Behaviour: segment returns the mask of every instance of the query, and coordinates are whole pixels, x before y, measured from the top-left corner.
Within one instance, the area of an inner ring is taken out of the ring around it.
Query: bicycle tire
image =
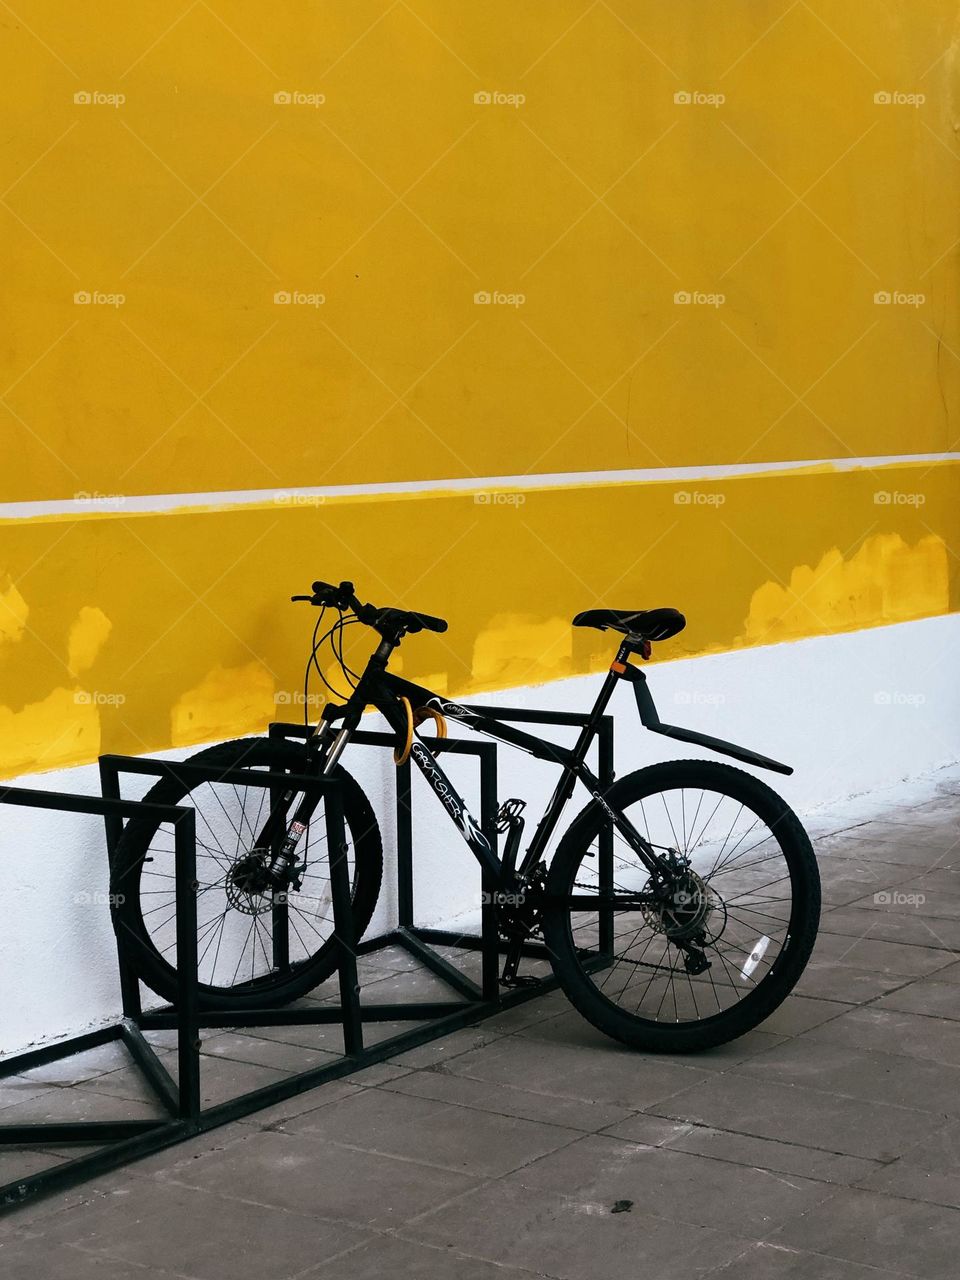
[[[642,1017],[620,1007],[598,988],[592,974],[602,969],[601,961],[588,959],[593,953],[575,944],[573,920],[579,913],[564,903],[575,891],[578,871],[607,819],[601,806],[594,801],[580,813],[561,841],[549,871],[546,885],[548,902],[543,917],[543,931],[557,979],[575,1008],[600,1031],[631,1047],[652,1052],[686,1053],[703,1050],[733,1039],[756,1027],[782,1003],[802,974],[816,939],[820,909],[820,884],[817,863],[806,832],[789,806],[767,785],[751,775],[721,763],[689,760],[664,762],[633,773],[618,781],[604,796],[612,808],[621,810],[665,792],[703,787],[742,804],[764,821],[773,833],[789,870],[791,903],[783,948],[761,981],[733,1006],[719,1011],[702,1019],[670,1023]]]
[[[144,919],[143,879],[160,826],[155,819],[133,818],[127,823],[116,849],[113,878],[115,924],[119,930],[127,930],[133,936],[128,951],[138,977],[161,997],[173,1003],[177,997],[177,969],[162,952]],[[380,831],[372,807],[356,780],[340,766],[331,775],[340,782],[346,833],[352,846],[353,866],[351,893],[355,941],[359,941],[370,922],[380,891],[383,861]],[[255,981],[223,986],[201,981],[198,987],[199,1007],[226,1006],[237,1009],[282,1005],[302,996],[332,975],[338,963],[331,919],[330,936],[314,952],[282,973],[258,975]],[[293,744],[265,738],[237,739],[206,749],[189,758],[189,763],[223,768],[263,768],[298,772],[304,769],[304,750]],[[143,799],[164,804],[180,804],[207,784],[171,773],[156,783]]]

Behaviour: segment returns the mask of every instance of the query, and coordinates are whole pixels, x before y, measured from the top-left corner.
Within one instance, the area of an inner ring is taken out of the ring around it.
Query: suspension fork
[[[353,733],[359,725],[364,711],[375,690],[375,682],[385,669],[397,642],[385,636],[369,660],[352,695],[344,708],[325,707],[317,730],[307,741],[307,751],[313,753],[319,778],[331,776]],[[287,820],[288,808],[298,791],[292,788],[281,795],[280,805],[274,807],[257,839],[256,847],[272,850],[268,873],[279,884],[296,863],[296,849],[319,803],[319,794],[305,793],[291,819]],[[343,719],[338,731],[333,728],[335,719]]]

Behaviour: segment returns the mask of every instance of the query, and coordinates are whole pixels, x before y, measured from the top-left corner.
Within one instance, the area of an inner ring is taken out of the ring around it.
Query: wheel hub
[[[272,888],[269,877],[267,856],[264,852],[255,850],[240,857],[234,862],[226,878],[226,895],[232,908],[245,914],[257,917],[272,906]]]
[[[686,867],[663,891],[656,901],[643,908],[644,917],[651,928],[677,943],[695,939],[701,942],[715,940],[722,935],[727,919],[726,909],[721,896],[700,875]]]

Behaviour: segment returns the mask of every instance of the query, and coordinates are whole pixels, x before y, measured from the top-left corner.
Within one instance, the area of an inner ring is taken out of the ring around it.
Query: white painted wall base
[[[761,774],[803,815],[821,821],[841,800],[926,774],[960,759],[960,685],[955,674],[960,616],[952,615],[882,628],[647,666],[649,682],[662,719],[738,742],[794,765],[793,777]],[[0,1054],[111,1021],[119,1013],[114,944],[106,902],[108,888],[101,822],[95,819],[0,806],[0,860],[7,886],[0,913]],[[469,925],[475,915],[480,880],[474,863],[420,778],[415,778],[416,905],[419,923]],[[394,841],[390,753],[353,746],[343,760],[372,797],[381,821],[388,866],[374,928],[387,927],[395,918],[396,901],[389,860]],[[713,755],[641,730],[629,687],[622,685],[611,708],[617,719],[617,776],[664,758]],[[499,758],[499,795],[527,798],[531,829],[554,783],[554,769],[505,747]],[[564,710],[589,709],[602,678],[595,675],[509,691],[482,699],[492,703]],[[88,766],[17,779],[16,785],[96,794],[97,769]],[[474,761],[449,757],[445,766],[476,812],[478,791]],[[150,783],[131,777],[129,795],[139,795]],[[587,800],[581,789],[570,808],[570,818]],[[571,741],[572,732],[551,730],[555,741]]]

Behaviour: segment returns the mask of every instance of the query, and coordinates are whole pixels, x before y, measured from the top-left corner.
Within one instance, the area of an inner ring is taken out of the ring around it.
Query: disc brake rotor
[[[726,907],[720,895],[696,873],[688,868],[673,884],[667,896],[659,902],[646,904],[641,908],[644,918],[651,929],[672,941],[681,942],[695,939],[701,944],[715,941],[722,935],[727,922]]]

